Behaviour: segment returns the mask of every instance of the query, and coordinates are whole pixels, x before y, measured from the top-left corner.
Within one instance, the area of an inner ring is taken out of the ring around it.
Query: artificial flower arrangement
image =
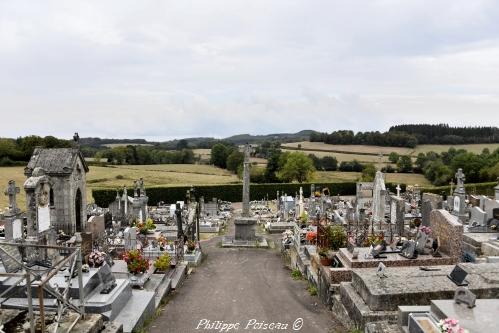
[[[101,266],[104,264],[106,256],[106,253],[98,251],[99,250],[94,250],[89,254],[88,259],[88,266],[96,268]]]
[[[430,235],[432,233],[432,229],[431,228],[426,226],[422,226],[419,230],[427,235]]]
[[[469,331],[459,326],[458,321],[458,320],[450,318],[446,318],[448,319],[440,320],[437,325],[440,330],[440,332],[445,333],[469,333]]]
[[[158,244],[160,248],[161,251],[165,250],[166,246],[170,243],[169,242],[164,235],[161,235],[158,240]]]
[[[156,229],[156,225],[154,224],[152,219],[149,218],[145,221],[147,222],[138,222],[136,225],[138,229],[139,233],[146,235],[148,232]]]
[[[139,250],[131,250],[126,252],[123,256],[123,259],[127,264],[128,271],[133,274],[143,273],[147,271],[149,268],[149,260],[148,260],[144,258]]]
[[[162,255],[158,257],[156,261],[154,262],[154,266],[157,270],[161,271],[165,271],[169,268],[171,260],[170,255],[167,253],[163,253]]]

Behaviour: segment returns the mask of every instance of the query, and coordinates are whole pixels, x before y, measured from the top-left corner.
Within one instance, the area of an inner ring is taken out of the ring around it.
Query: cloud
[[[255,134],[310,129],[329,131],[337,129],[370,130],[386,130],[390,125],[407,122],[445,122],[455,125],[499,125],[496,111],[499,106],[499,40],[495,34],[499,29],[499,5],[494,1],[394,1],[228,1],[135,1],[35,2],[7,0],[0,2],[0,116],[13,126],[3,126],[0,136],[19,136],[33,133],[69,137],[77,130],[84,136],[168,138],[190,136],[227,136],[239,133]]]

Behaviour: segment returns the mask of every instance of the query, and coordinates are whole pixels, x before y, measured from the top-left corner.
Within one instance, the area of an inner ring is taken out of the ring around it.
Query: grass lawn
[[[176,185],[200,185],[219,184],[238,183],[239,179],[228,171],[208,165],[182,165],[171,164],[167,165],[130,165],[107,167],[103,167],[91,166],[87,178],[87,201],[92,202],[91,190],[94,188],[116,188],[125,185],[129,188],[133,186],[133,181],[142,177],[145,181],[146,187]],[[21,193],[18,197],[18,205],[24,210],[26,204],[23,185],[26,178],[24,175],[24,167],[0,167],[0,188],[2,195],[0,195],[0,209],[8,206],[8,197],[2,194],[7,185],[8,181],[12,179],[16,181],[16,185],[21,188]]]

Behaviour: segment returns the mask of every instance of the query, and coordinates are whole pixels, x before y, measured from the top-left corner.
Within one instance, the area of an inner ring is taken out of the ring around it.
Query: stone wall
[[[460,261],[462,255],[463,225],[458,221],[456,217],[452,215],[447,211],[442,209],[433,210],[430,215],[430,226],[433,232],[432,235],[433,238],[439,237],[440,241],[440,251],[454,258],[456,262]]]

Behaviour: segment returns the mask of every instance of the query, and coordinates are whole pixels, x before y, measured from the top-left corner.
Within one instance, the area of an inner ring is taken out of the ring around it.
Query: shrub
[[[161,271],[165,271],[169,268],[171,259],[169,254],[166,252],[157,258],[157,259],[154,263],[154,267],[159,270]]]
[[[293,272],[292,270],[291,275],[294,280],[298,280],[302,279],[302,275],[299,269],[295,268],[297,269],[293,269]]]
[[[328,226],[327,230],[328,236],[331,246],[331,248],[335,251],[336,251],[340,248],[346,246],[347,236],[345,231],[343,227],[339,225],[335,225],[331,226]]]
[[[317,287],[314,287],[316,286],[310,284],[307,289],[310,295],[312,296],[316,296],[318,293]]]

